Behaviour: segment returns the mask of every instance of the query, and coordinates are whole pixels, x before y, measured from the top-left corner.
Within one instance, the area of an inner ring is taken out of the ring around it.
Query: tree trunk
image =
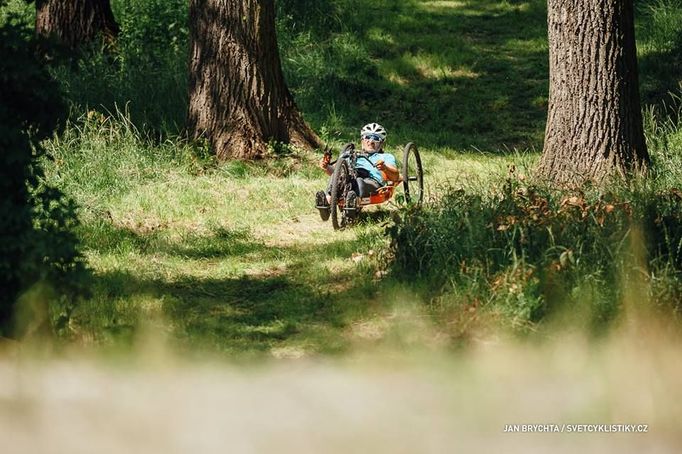
[[[320,147],[321,141],[303,120],[285,83],[281,67],[275,32],[274,0],[190,0],[190,61],[188,125],[191,135],[207,138],[219,159],[252,159],[264,156],[269,141],[291,143],[306,149]]]
[[[548,0],[548,23],[550,70],[549,105],[544,148],[538,173],[554,182],[563,185],[578,185],[587,181],[599,182],[614,175],[624,177],[634,172],[645,172],[650,162],[644,137],[639,93],[632,0]]]
[[[54,37],[62,43],[74,48],[93,39],[101,33],[106,39],[113,40],[119,32],[119,27],[114,18],[109,0],[37,0],[36,5],[36,32],[39,36]]]

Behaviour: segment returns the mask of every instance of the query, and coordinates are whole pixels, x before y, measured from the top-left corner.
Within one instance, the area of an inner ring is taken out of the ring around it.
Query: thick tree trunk
[[[632,0],[548,0],[548,23],[550,70],[549,107],[544,146],[539,172],[543,176],[561,185],[577,185],[587,181],[601,181],[613,175],[625,176],[634,172],[645,172],[650,162],[644,138],[639,94]]]
[[[190,0],[190,25],[191,33],[188,128],[192,135],[207,138],[220,159],[251,159],[260,157],[266,152],[268,142],[272,140],[285,143],[291,143],[304,148],[315,148],[321,145],[320,140],[303,120],[284,81],[275,34],[274,0]]]
[[[36,22],[35,26],[36,32],[39,36],[52,37],[73,48],[91,40],[101,34],[107,39],[112,40],[116,37],[119,31],[119,27],[114,18],[109,0],[37,0],[36,5]]]

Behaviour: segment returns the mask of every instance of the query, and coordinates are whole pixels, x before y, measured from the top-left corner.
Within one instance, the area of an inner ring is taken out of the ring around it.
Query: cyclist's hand
[[[377,169],[382,170],[386,169],[385,168],[384,162],[383,160],[379,160],[375,165]]]
[[[332,160],[332,154],[330,153],[325,152],[324,155],[320,161],[320,168],[323,170],[327,170],[327,167]]]

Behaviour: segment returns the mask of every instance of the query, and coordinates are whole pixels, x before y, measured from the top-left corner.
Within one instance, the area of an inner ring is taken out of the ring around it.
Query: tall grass
[[[638,2],[638,13],[642,15],[646,20],[641,29],[643,41],[642,46],[645,49],[650,49],[656,52],[665,53],[675,50],[679,48],[681,36],[680,35],[682,16],[682,2],[679,0],[653,0],[655,1]]]
[[[587,187],[581,191],[567,192],[545,186],[515,172],[500,178],[499,185],[485,191],[451,188],[437,201],[423,210],[411,209],[403,211],[397,223],[390,228],[395,273],[403,279],[416,277],[429,287],[431,297],[451,307],[480,307],[508,318],[508,324],[533,328],[548,315],[568,306],[585,314],[588,325],[601,329],[620,315],[630,280],[644,281],[647,294],[639,295],[654,306],[678,315],[682,307],[682,205],[681,128],[678,120],[668,118],[660,122],[652,111],[647,116],[647,137],[654,164],[652,173],[648,179],[631,181],[627,184],[616,182],[607,188]]]
[[[157,143],[136,127],[127,112],[116,110],[113,114],[105,115],[95,110],[91,110],[69,123],[62,134],[47,143],[47,150],[50,161],[46,162],[49,181],[60,186],[71,195],[84,203],[85,207],[97,205],[89,202],[93,197],[100,202],[118,198],[136,185],[142,184],[170,171],[199,172],[202,167],[210,165],[212,159],[207,156],[202,159],[201,149],[195,146],[190,146],[178,140]]]
[[[652,177],[650,184],[659,185],[663,187],[671,187],[678,186],[682,180],[682,116],[680,115],[682,107],[682,99],[681,95],[670,94],[667,102],[663,102],[662,107],[648,106],[644,113],[645,133],[648,147],[652,150]]]

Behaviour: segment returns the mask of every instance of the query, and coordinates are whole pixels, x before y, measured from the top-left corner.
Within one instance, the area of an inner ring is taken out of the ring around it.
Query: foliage
[[[49,136],[65,115],[64,105],[59,95],[59,90],[34,52],[36,45],[25,24],[17,16],[9,15],[0,28],[0,84],[3,88],[0,97],[0,141],[2,152],[0,166],[0,191],[3,195],[0,213],[0,286],[3,290],[0,301],[0,333],[8,333],[8,324],[19,291],[38,281],[49,281],[66,292],[75,281],[69,278],[83,267],[76,247],[77,241],[72,231],[75,224],[75,206],[59,191],[43,184],[41,169],[36,160],[44,152],[38,141]]]
[[[657,305],[680,311],[679,298],[682,293],[682,193],[678,188],[682,181],[680,135],[682,128],[663,125],[648,134],[657,170],[646,183],[638,181],[627,187],[615,183],[607,192],[591,187],[579,192],[566,192],[531,183],[513,173],[503,183],[501,191],[479,192],[461,189],[450,189],[433,205],[423,210],[412,207],[402,211],[388,230],[394,262],[393,269],[397,276],[427,283],[437,297],[445,295],[453,305],[472,305],[508,315],[514,324],[531,326],[558,308],[568,306],[588,313],[592,324],[598,326],[613,319],[630,290],[628,282],[633,280],[648,288],[650,300]]]

